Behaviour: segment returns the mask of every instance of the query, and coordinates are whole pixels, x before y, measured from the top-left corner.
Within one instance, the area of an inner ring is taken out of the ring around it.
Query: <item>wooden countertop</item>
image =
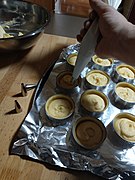
[[[42,76],[47,67],[58,57],[62,49],[68,45],[76,43],[75,39],[57,36],[49,35],[44,34],[33,48],[29,51],[22,53],[0,55],[0,143],[0,180],[82,180],[95,179],[93,180],[103,179],[93,175],[89,172],[82,172],[67,170],[61,168],[57,168],[53,166],[46,164],[42,164],[36,161],[23,159],[16,155],[9,155],[9,149],[11,141],[17,130],[23,121],[25,117],[28,112],[30,101],[34,90],[29,91],[27,96],[24,97],[20,94],[21,90],[21,83],[37,83]],[[22,107],[22,113],[15,113],[14,110],[15,106],[14,102],[16,99]]]

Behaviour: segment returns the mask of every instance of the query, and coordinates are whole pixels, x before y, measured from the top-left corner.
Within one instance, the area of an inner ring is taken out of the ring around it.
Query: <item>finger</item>
[[[86,20],[84,23],[84,29],[89,29],[90,25],[91,25],[91,21],[90,20]]]
[[[80,42],[81,42],[86,33],[88,29],[83,29],[85,28],[81,29],[80,34],[79,33],[76,37],[79,43]]]
[[[80,34],[83,38],[84,37],[88,29],[81,29]]]
[[[97,16],[97,13],[94,11],[93,11],[89,14],[89,18],[92,22]]]
[[[80,34],[79,33],[76,37],[77,41],[80,42],[81,42],[83,38],[82,38]]]
[[[94,9],[99,16],[106,11],[106,7],[108,7],[108,5],[102,1],[100,0],[89,0],[90,4],[92,8],[93,9]]]

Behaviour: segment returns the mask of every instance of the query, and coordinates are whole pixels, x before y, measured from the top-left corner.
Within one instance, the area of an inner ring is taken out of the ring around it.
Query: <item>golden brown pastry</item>
[[[83,96],[81,100],[81,104],[82,104],[84,108],[91,112],[100,112],[104,110],[105,108],[105,102],[103,98],[96,94],[87,94]]]
[[[93,122],[89,121],[86,120],[86,121],[83,122],[83,121],[77,125],[76,130],[76,136],[80,143],[84,146],[88,148],[90,148],[94,146],[95,146],[100,143],[103,138],[103,135],[101,127],[97,124]]]
[[[72,54],[68,56],[67,61],[70,65],[75,66],[76,61],[77,57],[77,54]]]
[[[71,99],[66,97],[68,96],[60,95],[55,95],[57,96],[53,96],[48,99],[46,104],[45,107],[47,114],[51,117],[58,119],[60,119],[68,117],[73,111],[73,104],[71,100],[69,100]]]
[[[108,79],[105,75],[98,72],[94,72],[96,73],[90,73],[87,77],[86,75],[86,80],[91,84],[97,86],[106,86],[108,83]]]
[[[82,117],[78,119],[76,120],[78,121],[74,121],[72,129],[73,136],[78,145],[82,146],[84,148],[93,150],[96,149],[102,144],[106,137],[106,129],[103,123],[99,120],[93,117],[88,117]]]
[[[129,118],[125,117],[125,118],[123,117],[121,118],[116,120],[114,124],[114,127],[117,133],[124,139],[130,142],[135,142],[135,121]]]
[[[95,55],[94,54],[93,58],[92,58],[95,63],[102,66],[111,66],[112,64],[112,59],[102,59]]]
[[[122,87],[118,86],[116,89],[116,92],[119,97],[125,101],[130,102],[135,102],[135,91],[132,89],[128,87]]]
[[[130,68],[126,67],[120,67],[117,69],[118,75],[119,73],[122,77],[127,78],[134,79],[135,78],[135,74],[134,73]]]

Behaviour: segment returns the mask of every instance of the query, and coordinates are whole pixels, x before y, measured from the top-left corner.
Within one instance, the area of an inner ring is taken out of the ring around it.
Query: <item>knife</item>
[[[100,32],[98,26],[98,17],[96,17],[94,21],[92,23],[90,27],[84,37],[80,45],[80,47],[77,57],[75,66],[73,72],[72,76],[72,80],[74,81],[78,78],[82,71],[88,63],[89,61],[90,63],[91,58],[94,54],[95,48],[97,44],[98,36],[99,38]]]
[[[91,58],[94,54],[95,49],[100,36],[101,35],[98,27],[98,16],[95,16],[95,18],[87,32],[84,37],[80,45],[80,47],[77,57],[75,66],[73,71],[72,78],[73,83],[79,76],[88,63],[91,61]],[[113,1],[109,0],[111,1],[107,1],[105,2],[111,5],[115,8],[117,9],[119,6],[121,2],[121,0]]]

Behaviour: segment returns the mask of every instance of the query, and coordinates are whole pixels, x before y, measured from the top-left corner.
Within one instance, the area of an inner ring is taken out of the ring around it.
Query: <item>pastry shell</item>
[[[60,91],[67,94],[72,93],[79,92],[81,83],[81,77],[79,77],[76,81],[72,82],[72,72],[70,71],[64,71],[60,73],[59,73],[56,78],[56,85],[59,91]]]
[[[135,86],[129,83],[125,82],[121,82],[117,83],[114,89],[113,97],[115,102],[115,105],[118,104],[116,105],[123,109],[124,108],[132,108],[135,104]],[[130,100],[128,99],[124,99],[121,94],[124,94],[124,93],[123,91],[122,93],[122,89],[126,89],[127,88],[131,91],[132,91],[132,94],[129,93],[131,92],[126,92],[125,91],[125,95],[127,95],[127,98],[130,98]],[[121,92],[118,92],[118,87],[119,89],[121,88]]]
[[[108,107],[109,105],[109,101],[107,96],[103,93],[97,90],[91,89],[92,90],[87,90],[83,92],[80,98],[80,105],[81,111],[83,114],[90,115],[96,117],[97,117],[101,116]],[[97,97],[98,98],[95,102],[95,100],[91,103],[90,101],[90,107],[89,104],[88,106],[89,102],[86,102],[85,101],[86,98],[86,101],[88,101],[88,97],[86,96],[90,96],[93,95]],[[101,110],[99,108],[91,109],[94,108],[95,104],[96,105],[98,106],[98,105],[102,107]],[[104,104],[101,105],[100,102]]]
[[[94,89],[98,90],[102,90],[108,86],[110,82],[110,78],[108,74],[103,71],[99,70],[92,70],[86,74],[84,85],[86,88]],[[96,74],[94,75],[99,74],[97,75],[101,74],[101,75],[106,81],[107,82],[103,83],[100,85],[101,82],[105,82],[97,76],[97,78],[95,78],[96,83],[91,82],[89,79],[90,76],[92,75]]]
[[[74,69],[77,57],[77,53],[72,53],[74,54],[69,54],[67,57],[66,62],[67,60],[67,68],[71,70],[73,70]]]
[[[126,119],[131,120],[131,122],[133,121],[135,125],[135,116],[135,115],[129,113],[123,112],[118,114],[113,118],[113,119],[109,126],[108,135],[109,139],[113,145],[117,146],[118,147],[123,149],[127,148],[131,148],[135,144],[135,134],[132,138],[134,138],[133,140],[131,140],[131,134],[133,131],[133,129],[131,128],[135,128],[135,126],[133,127],[133,125],[129,124],[129,125],[126,123],[126,126],[128,125],[129,126],[128,127],[124,127],[123,125],[125,124],[120,123],[122,122],[121,119]],[[123,126],[124,130],[124,131],[123,133],[121,127]],[[128,136],[128,133],[129,133],[130,136]],[[125,137],[125,133],[126,133],[126,135]],[[129,128],[129,131],[128,129]],[[134,131],[135,133],[135,130]],[[126,132],[125,131],[126,131],[128,132]]]
[[[135,79],[135,68],[129,65],[123,64],[119,64],[121,65],[117,66],[114,72],[113,78],[114,82],[118,83],[119,82],[126,82],[133,83]],[[126,69],[124,70],[128,72],[127,73],[125,72],[121,73],[120,70],[121,69]]]
[[[100,147],[104,141],[106,137],[106,129],[104,125],[101,121],[94,117],[82,117],[74,121],[74,122],[72,126],[72,132],[73,138],[77,145],[78,145],[82,148],[86,149],[87,150],[94,150]]]
[[[104,71],[108,71],[112,70],[112,67],[114,63],[114,60],[112,58],[104,59],[99,58],[97,55],[94,55],[92,58],[92,65],[94,68],[95,69],[103,70]],[[105,61],[103,60],[107,60],[109,62],[111,62],[107,64],[109,65],[107,65],[100,63],[100,60]],[[98,64],[97,59],[99,59],[99,63]]]
[[[70,118],[73,114],[75,109],[75,105],[73,99],[65,95],[61,94],[57,94],[52,96],[46,101],[45,107],[45,111],[47,116],[55,126],[56,125],[65,124],[69,119],[70,121]]]

